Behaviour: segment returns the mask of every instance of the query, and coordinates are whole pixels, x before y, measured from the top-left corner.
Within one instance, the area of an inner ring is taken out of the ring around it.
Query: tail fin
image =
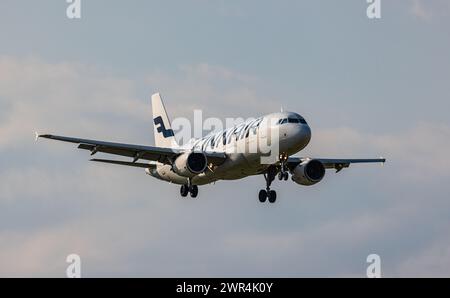
[[[167,113],[160,95],[161,94],[157,93],[152,95],[151,99],[152,101],[152,107],[154,127],[154,133],[155,145],[159,147],[166,147],[173,148],[178,147],[178,145],[173,132],[170,121],[167,115]]]

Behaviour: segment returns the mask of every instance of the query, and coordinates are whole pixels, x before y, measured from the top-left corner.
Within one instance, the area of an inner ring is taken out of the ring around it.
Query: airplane
[[[156,93],[151,96],[154,127],[154,134],[155,146],[138,145],[110,142],[36,133],[36,139],[42,138],[78,144],[79,149],[89,150],[92,156],[99,152],[131,158],[131,160],[101,159],[94,158],[90,161],[110,164],[134,167],[145,169],[146,174],[164,181],[180,185],[180,194],[183,198],[189,196],[195,199],[198,195],[198,186],[210,184],[220,180],[235,180],[254,175],[263,175],[267,186],[259,191],[258,198],[261,203],[268,202],[275,203],[277,198],[276,191],[271,189],[271,185],[277,176],[280,181],[287,181],[290,175],[292,180],[299,185],[308,186],[316,184],[324,178],[326,169],[333,169],[339,172],[352,164],[361,163],[385,163],[386,159],[382,158],[366,159],[341,159],[298,157],[293,155],[304,149],[309,143],[311,139],[311,130],[305,119],[297,113],[291,112],[281,112],[269,114],[255,119],[251,119],[227,129],[218,132],[214,132],[200,139],[193,139],[182,146],[178,145],[160,94]],[[260,158],[268,154],[260,149],[252,151],[234,151],[229,149],[238,146],[248,147],[259,143],[264,138],[278,133],[278,155],[274,162],[267,164]]]

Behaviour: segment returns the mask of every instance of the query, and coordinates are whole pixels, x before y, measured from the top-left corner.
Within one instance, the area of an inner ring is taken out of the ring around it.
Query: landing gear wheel
[[[283,177],[284,180],[287,181],[289,177],[289,173],[288,172],[284,172]]]
[[[276,191],[272,190],[271,189],[268,193],[268,201],[271,203],[275,203],[277,196]]]
[[[259,201],[262,203],[266,202],[268,195],[266,191],[267,190],[261,189],[259,192]]]
[[[278,178],[281,182],[284,178],[284,174],[286,174],[280,171],[278,174]]]
[[[192,185],[189,190],[190,194],[190,195],[192,198],[196,198],[198,194],[198,186],[196,185]]]
[[[183,185],[182,185],[180,189],[180,193],[182,197],[186,197],[188,195],[189,191],[189,189],[187,185],[185,184]]]
[[[270,166],[264,174],[264,176],[266,183],[266,189],[264,190],[265,189],[260,190],[259,195],[259,201],[262,203],[266,202],[267,198],[272,204],[276,201],[276,193],[274,190],[270,190],[271,183],[276,179],[277,173],[280,180],[285,179],[285,172],[280,172],[278,173],[278,169],[274,166]]]

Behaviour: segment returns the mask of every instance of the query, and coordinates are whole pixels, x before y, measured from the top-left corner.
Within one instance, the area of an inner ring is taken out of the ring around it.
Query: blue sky
[[[449,276],[450,262],[448,180],[450,176],[448,150],[450,143],[449,103],[450,53],[449,25],[450,5],[444,0],[416,0],[382,1],[382,18],[377,21],[366,19],[366,1],[151,1],[126,3],[112,0],[82,1],[82,20],[67,20],[65,1],[5,1],[0,6],[0,276],[64,276],[66,255],[74,252],[81,255],[83,276],[365,276],[367,254],[377,253],[381,256],[383,276]],[[301,155],[328,157],[388,157],[386,166],[355,166],[336,175],[329,171],[322,183],[311,188],[275,183],[281,201],[273,206],[258,204],[256,194],[265,181],[260,177],[202,187],[199,200],[179,200],[177,187],[154,180],[138,170],[90,164],[88,155],[69,145],[33,140],[34,130],[76,136],[148,144],[153,142],[149,96],[156,91],[162,92],[171,117],[192,117],[192,109],[202,109],[205,116],[234,117],[257,116],[283,108],[300,112],[313,129],[312,143]]]

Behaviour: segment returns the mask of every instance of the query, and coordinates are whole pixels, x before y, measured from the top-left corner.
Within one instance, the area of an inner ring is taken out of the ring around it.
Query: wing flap
[[[135,163],[131,162],[116,160],[98,159],[91,159],[90,161],[96,162],[107,163],[111,164],[127,166],[143,168],[153,168],[156,166],[152,164],[133,162]]]
[[[383,163],[387,162],[385,158],[368,159],[340,159],[318,158],[296,157],[288,157],[288,163],[290,167],[294,167],[304,161],[312,159],[322,162],[326,169],[334,169],[338,172],[344,168],[348,168],[351,164],[360,163]]]
[[[374,159],[327,159],[319,158],[315,160],[317,160],[321,161],[327,169],[328,168],[335,168],[337,164],[346,167],[350,166],[350,164],[363,163],[385,163],[386,159],[382,158]]]

